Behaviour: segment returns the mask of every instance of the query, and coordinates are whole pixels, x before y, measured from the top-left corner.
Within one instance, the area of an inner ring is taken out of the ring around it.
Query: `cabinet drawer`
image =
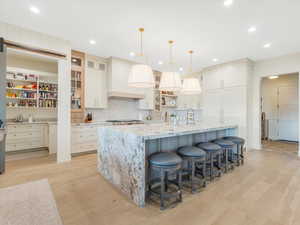
[[[12,141],[22,140],[26,141],[26,139],[42,139],[42,133],[40,132],[32,132],[28,131],[30,132],[18,133],[11,133],[7,135],[7,141],[13,140]]]
[[[95,143],[87,143],[83,144],[80,144],[72,145],[72,149],[71,152],[74,153],[80,153],[89,151],[93,151],[97,149],[97,144]]]

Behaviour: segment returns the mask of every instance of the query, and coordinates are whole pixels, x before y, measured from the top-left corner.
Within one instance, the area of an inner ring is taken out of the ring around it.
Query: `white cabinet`
[[[86,152],[95,151],[97,148],[98,139],[97,132],[97,128],[101,126],[105,126],[102,124],[80,124],[76,125],[72,125],[71,132],[71,153],[82,153]],[[49,150],[50,154],[56,153],[57,151],[57,125],[50,125],[49,134],[50,132]]]
[[[218,122],[236,123],[239,127],[239,131],[238,135],[245,138],[247,137],[247,112],[248,102],[247,93],[248,85],[247,80],[251,76],[249,67],[252,63],[247,60],[240,60],[235,62],[218,65],[205,70],[202,73],[202,79],[203,93],[202,97],[203,103],[203,120],[212,120]]]
[[[97,148],[97,126],[95,125],[80,125],[78,126],[72,126],[71,141],[71,153],[79,153],[96,150]]]
[[[47,147],[48,145],[48,124],[17,124],[15,125],[8,125],[7,128],[6,151],[8,151],[6,152],[38,148]]]
[[[85,89],[85,107],[88,108],[107,108],[107,66],[106,62],[100,58],[93,56],[86,55],[88,56],[86,56]]]
[[[204,85],[203,87],[204,91],[234,87],[239,86],[243,86],[247,85],[248,69],[248,61],[246,60],[239,60],[239,61],[231,63],[224,64],[209,68],[203,71],[202,76],[203,83]]]
[[[139,101],[139,109],[146,110],[154,110],[154,92],[153,88],[148,88],[150,89],[145,89],[144,94],[145,94],[145,98],[140,100]]]

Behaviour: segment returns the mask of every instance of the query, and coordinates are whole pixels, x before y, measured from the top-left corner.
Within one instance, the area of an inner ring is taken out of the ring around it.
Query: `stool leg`
[[[219,177],[221,177],[221,175],[222,171],[221,173],[222,169],[221,162],[222,154],[218,154],[218,165],[219,173]]]
[[[225,173],[229,172],[228,171],[228,149],[224,149],[225,153]]]
[[[164,199],[165,189],[165,170],[164,172],[161,168],[160,172],[161,184],[160,199],[160,209],[163,210],[165,209]]]
[[[203,177],[203,187],[206,187],[206,160],[204,160],[202,169]]]
[[[243,166],[244,164],[244,152],[243,154],[244,151],[244,147],[243,149],[244,145],[241,145],[241,161]]]
[[[179,202],[182,202],[182,169],[179,169],[177,173],[177,179],[179,190],[178,189],[179,193]]]
[[[213,178],[213,169],[214,165],[213,160],[213,155],[214,154],[210,153],[210,179],[212,182]]]
[[[240,160],[241,160],[240,156],[241,152],[240,154],[241,149],[241,145],[237,144],[237,154],[236,152],[237,160],[237,166],[240,166]]]
[[[191,166],[191,185],[192,193],[196,192],[195,191],[194,185],[195,173],[195,164],[194,160],[190,160]]]
[[[165,180],[164,178],[165,184],[164,182],[165,188],[165,192],[169,191],[168,190],[168,172],[165,172]]]

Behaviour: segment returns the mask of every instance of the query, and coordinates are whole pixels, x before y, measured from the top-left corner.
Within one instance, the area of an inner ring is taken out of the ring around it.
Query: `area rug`
[[[3,225],[62,225],[61,219],[59,215],[55,200],[50,186],[47,179],[37,181],[0,189],[0,224]]]

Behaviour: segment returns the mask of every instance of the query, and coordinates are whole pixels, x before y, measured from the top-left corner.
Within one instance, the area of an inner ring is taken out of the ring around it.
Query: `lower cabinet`
[[[82,125],[73,125],[71,129],[71,153],[82,153],[96,150],[97,148],[97,127],[101,126],[102,125],[90,124],[84,124]],[[56,132],[57,126],[55,125],[50,125],[49,132],[49,153],[52,154],[57,152],[57,130]]]
[[[7,153],[8,152],[31,149],[39,148],[48,147],[48,124],[19,124],[15,125],[8,125],[7,128],[6,149]]]
[[[81,126],[74,126],[72,127],[71,140],[71,152],[74,153],[78,153],[92,151],[97,149],[97,126],[95,125],[83,125]]]

